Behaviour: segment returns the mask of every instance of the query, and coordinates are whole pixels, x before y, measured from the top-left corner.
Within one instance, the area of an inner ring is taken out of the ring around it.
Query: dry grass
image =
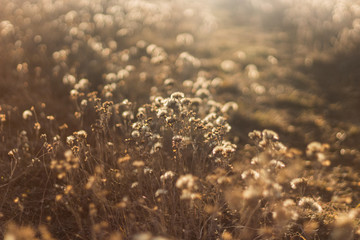
[[[313,10],[308,0],[302,5],[310,9],[293,19],[278,15],[283,25],[270,29],[271,14],[262,12],[267,5],[252,5],[246,0],[236,8],[219,7],[219,3],[150,1],[16,1],[2,0],[0,11],[0,235],[6,240],[57,239],[161,240],[166,239],[357,239],[360,235],[359,223],[360,179],[357,165],[360,161],[358,111],[355,107],[360,95],[356,83],[357,70],[350,66],[344,77],[346,85],[325,86],[321,73],[332,68],[337,57],[346,58],[358,45],[355,30],[348,32],[349,18],[322,33],[323,26],[301,21]],[[318,47],[319,37],[341,30],[333,51],[328,49],[328,41]],[[284,8],[291,13],[299,6],[282,1],[273,6],[274,13]],[[355,2],[343,1],[354,20],[353,29],[357,28]],[[286,29],[290,23],[300,33],[306,32],[309,38],[304,39]],[[344,100],[332,96],[335,88],[350,95]],[[320,57],[310,52],[315,48],[319,51],[326,50]],[[236,11],[248,14],[250,18],[236,17]],[[348,105],[353,107],[345,117],[341,114]],[[344,72],[335,69],[331,81]],[[225,1],[224,6],[233,6],[233,1]],[[293,62],[289,49],[295,49]]]

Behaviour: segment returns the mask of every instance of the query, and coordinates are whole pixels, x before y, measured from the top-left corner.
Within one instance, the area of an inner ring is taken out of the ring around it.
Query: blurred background
[[[17,117],[25,109],[46,103],[46,111],[54,114],[59,122],[71,122],[69,115],[73,110],[69,98],[71,89],[88,92],[96,90],[105,98],[118,102],[126,98],[140,105],[148,101],[151,95],[157,94],[166,79],[175,79],[175,89],[182,90],[186,80],[193,80],[206,72],[207,77],[222,80],[217,90],[217,101],[235,101],[240,108],[230,119],[234,139],[239,143],[247,143],[247,133],[254,129],[270,128],[279,132],[283,140],[291,146],[303,147],[311,141],[331,142],[337,149],[358,147],[360,134],[360,86],[359,82],[360,2],[356,0],[306,0],[302,1],[288,0],[222,0],[194,1],[182,0],[164,1],[160,0],[152,1],[136,0],[132,1],[110,0],[78,1],[62,0],[58,1],[46,0],[32,1],[0,0],[0,95],[2,111],[17,111]]]

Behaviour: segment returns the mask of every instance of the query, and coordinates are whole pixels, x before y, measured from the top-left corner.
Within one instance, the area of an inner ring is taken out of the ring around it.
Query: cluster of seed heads
[[[231,128],[221,110],[225,106],[212,100],[186,97],[184,93],[180,92],[174,92],[167,98],[159,97],[154,97],[151,105],[145,105],[139,108],[136,115],[137,121],[132,124],[132,129],[131,136],[135,141],[140,142],[146,140],[151,147],[151,153],[157,152],[163,147],[165,139],[166,132],[171,134],[172,147],[178,150],[190,145],[193,150],[199,149],[201,145],[205,144],[211,156],[217,158],[228,158],[231,154],[235,152],[236,146],[222,138],[229,132]],[[234,103],[225,104],[226,109]]]

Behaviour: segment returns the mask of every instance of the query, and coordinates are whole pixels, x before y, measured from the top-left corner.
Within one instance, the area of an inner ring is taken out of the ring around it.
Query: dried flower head
[[[181,33],[176,36],[176,44],[179,46],[189,46],[193,44],[194,42],[194,37],[189,33]]]
[[[180,176],[176,182],[176,187],[182,189],[186,189],[191,190],[195,188],[196,187],[195,183],[197,178],[190,174],[188,174]]]
[[[84,130],[80,130],[76,132],[74,132],[74,136],[75,135],[80,138],[82,139],[86,139],[87,137],[87,132]]]
[[[263,130],[262,134],[265,139],[270,140],[279,140],[279,137],[277,133],[271,130],[266,129],[264,130]]]
[[[180,92],[175,92],[171,94],[170,98],[175,99],[181,99],[185,97],[184,93]]]
[[[273,161],[272,159],[269,163],[269,167],[270,166],[273,168],[277,169],[281,169],[285,167],[285,164],[281,161],[273,159]]]
[[[138,130],[134,130],[133,132],[132,130],[131,136],[134,138],[139,138],[140,136],[140,132]]]
[[[307,184],[307,179],[303,178],[296,178],[292,180],[291,179],[290,184],[291,188],[294,189],[305,187]]]
[[[300,199],[298,203],[298,206],[311,209],[312,210],[316,212],[322,212],[322,208],[319,203],[318,203],[312,198],[308,197],[304,197]]]
[[[233,72],[235,70],[236,66],[235,62],[231,60],[223,60],[225,61],[221,62],[221,66],[220,64],[221,69],[225,72]]]
[[[71,146],[72,145],[73,145],[76,139],[73,135],[71,135],[66,138],[66,143]]]
[[[165,189],[158,189],[155,193],[155,197],[158,197],[162,195],[165,195],[169,192]]]
[[[29,110],[25,110],[22,115],[23,119],[26,120],[32,117],[33,115],[31,111]]]
[[[258,172],[252,169],[251,169],[244,171],[241,175],[242,179],[248,179],[246,178],[251,177],[256,180],[259,179],[260,175]]]
[[[175,173],[171,171],[168,171],[166,172],[162,175],[160,176],[160,180],[163,182],[167,180],[173,179],[175,175]]]

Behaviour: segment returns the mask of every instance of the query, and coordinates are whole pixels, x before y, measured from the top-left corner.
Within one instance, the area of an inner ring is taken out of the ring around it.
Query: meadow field
[[[360,2],[356,0],[197,0],[90,0],[0,0],[0,238],[7,240],[126,240],[196,240],[280,240],[341,240],[360,239]]]

